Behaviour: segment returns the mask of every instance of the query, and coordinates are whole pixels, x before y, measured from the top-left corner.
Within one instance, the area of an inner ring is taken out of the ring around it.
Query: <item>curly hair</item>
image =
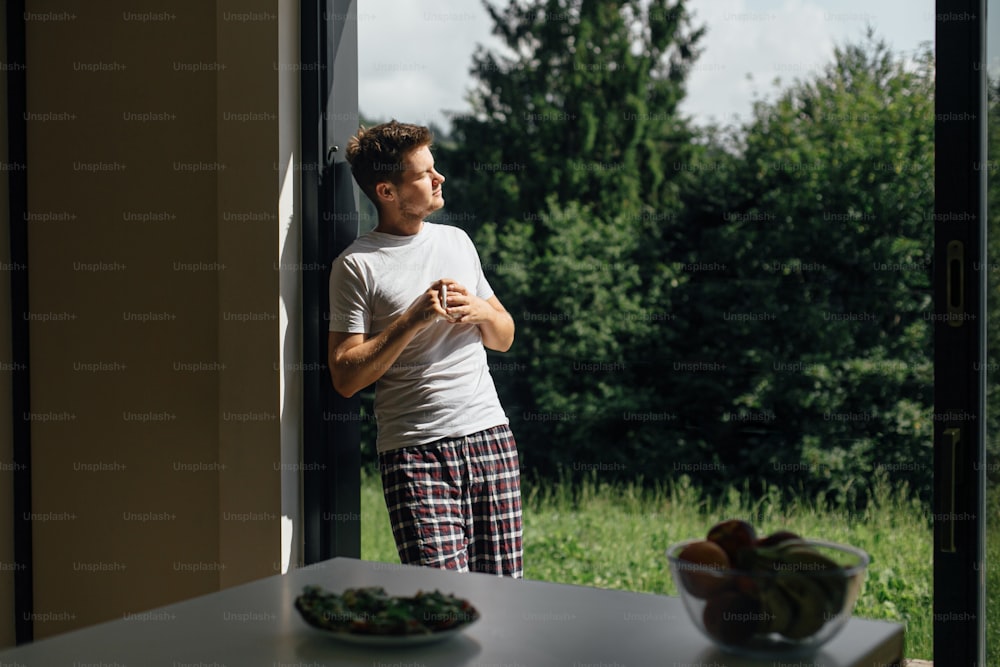
[[[375,188],[378,183],[386,181],[398,184],[400,175],[406,169],[405,158],[412,150],[431,145],[434,137],[428,127],[402,123],[392,120],[369,128],[360,127],[357,135],[351,138],[347,146],[346,159],[350,163],[353,176],[361,189],[378,208],[378,203]]]

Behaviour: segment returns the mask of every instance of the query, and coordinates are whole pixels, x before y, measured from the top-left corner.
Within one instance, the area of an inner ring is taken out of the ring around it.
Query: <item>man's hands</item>
[[[470,293],[466,287],[450,279],[442,279],[434,284],[438,288],[439,304],[442,284],[447,288],[447,307],[442,309],[447,322],[454,324],[470,324],[479,326],[484,346],[493,350],[504,352],[512,345],[515,327],[513,319],[495,295],[486,300]]]
[[[484,346],[490,349],[505,352],[511,347],[514,335],[514,321],[495,296],[485,300],[468,292],[464,286],[451,279],[442,279],[435,282],[414,300],[408,308],[384,330],[372,336],[356,333],[329,332],[328,363],[335,389],[344,396],[350,396],[379,379],[396,360],[416,334],[442,318],[447,325],[460,324],[479,326]],[[447,310],[441,301],[442,285],[447,287]]]
[[[402,316],[415,331],[422,330],[434,322],[442,319],[448,324],[479,325],[484,344],[487,348],[503,352],[508,350],[513,342],[514,330],[514,323],[512,318],[495,296],[485,300],[470,292],[465,286],[452,279],[444,278],[431,284],[428,289],[415,300]],[[442,295],[447,301],[446,305],[442,299]]]
[[[475,295],[469,294],[467,288],[451,279],[443,279],[436,282],[440,303],[441,287],[446,288],[447,304],[441,304],[444,316],[448,322],[455,323],[476,324],[491,321],[496,314],[496,310],[485,300]]]
[[[420,330],[443,318],[447,323],[478,324],[492,321],[498,312],[488,301],[470,293],[466,287],[451,279],[445,278],[435,282],[411,304],[404,314],[410,324]],[[447,302],[443,301],[442,296]]]
[[[423,329],[443,317],[447,318],[448,314],[445,310],[441,301],[441,287],[445,280],[437,280],[429,288],[415,299],[403,314],[402,317],[408,325],[418,331]]]

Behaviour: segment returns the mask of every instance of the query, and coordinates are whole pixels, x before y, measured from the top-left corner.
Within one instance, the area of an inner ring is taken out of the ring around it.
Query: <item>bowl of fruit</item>
[[[674,544],[667,551],[672,576],[691,619],[701,632],[722,650],[751,657],[764,658],[799,656],[812,653],[838,633],[850,617],[865,577],[869,557],[864,551],[848,545],[803,538],[793,532],[782,530],[759,538],[748,522],[732,518],[712,526],[705,539],[692,539]]]

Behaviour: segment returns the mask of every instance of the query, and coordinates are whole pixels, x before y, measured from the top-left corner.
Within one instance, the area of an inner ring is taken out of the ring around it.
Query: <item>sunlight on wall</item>
[[[297,463],[301,455],[302,429],[302,390],[300,366],[295,360],[301,359],[301,274],[297,269],[301,264],[300,223],[295,205],[295,158],[293,153],[288,161],[278,199],[278,240],[281,251],[279,300],[280,362],[281,476],[281,573],[286,573],[293,558],[298,559],[299,553],[294,527],[301,524],[299,496],[300,484],[300,467]]]

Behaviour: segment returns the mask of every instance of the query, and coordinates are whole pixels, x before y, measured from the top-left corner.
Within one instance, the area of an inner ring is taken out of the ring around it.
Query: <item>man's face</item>
[[[428,146],[423,146],[412,151],[405,160],[405,168],[396,187],[396,203],[399,212],[403,218],[421,220],[431,213],[443,207],[444,203],[442,185],[445,180],[444,176],[437,172],[434,167],[434,159]]]

